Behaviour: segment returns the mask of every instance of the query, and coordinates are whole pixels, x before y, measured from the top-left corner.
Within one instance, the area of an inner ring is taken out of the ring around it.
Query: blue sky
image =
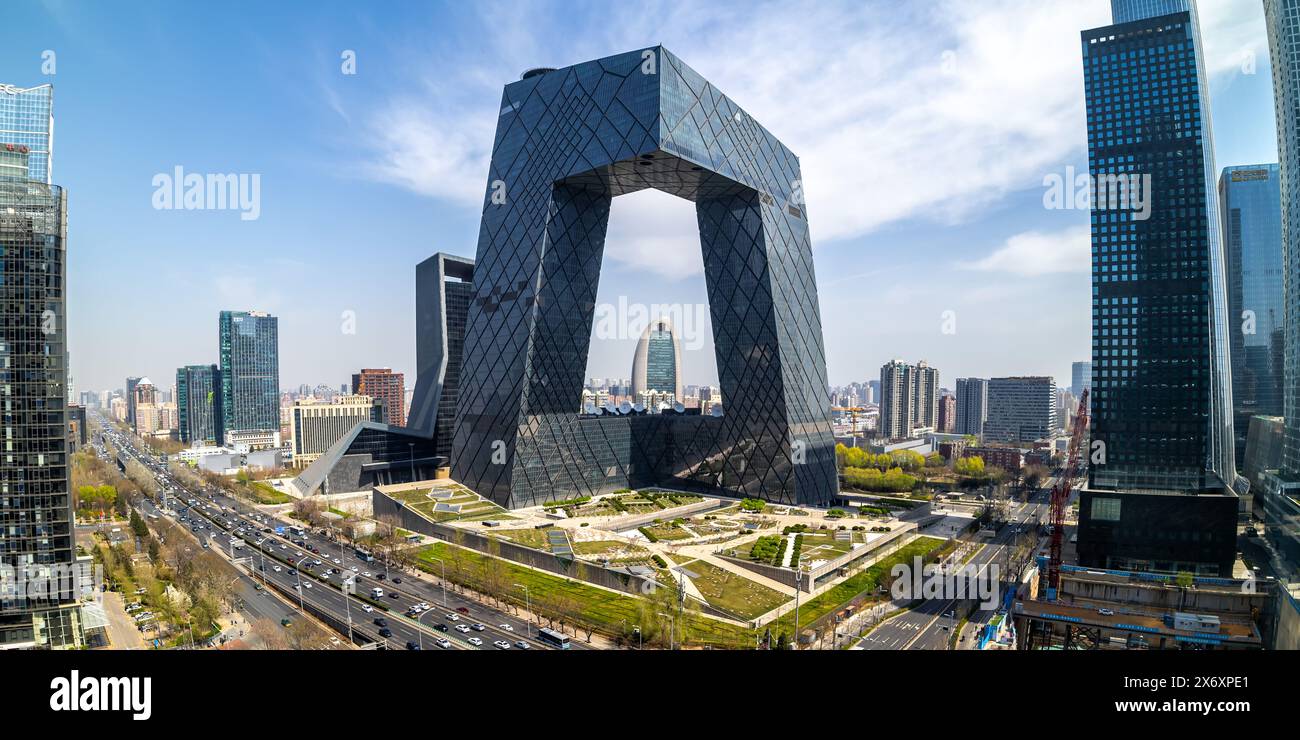
[[[1043,208],[1043,178],[1086,166],[1079,30],[1109,23],[1107,0],[873,0],[848,3],[515,3],[331,2],[119,3],[18,1],[5,8],[10,33],[0,52],[0,83],[55,85],[55,181],[69,189],[69,332],[77,388],[117,388],[127,375],[148,375],[165,386],[178,365],[216,361],[217,314],[222,309],[264,309],[280,316],[282,385],[341,383],[359,366],[390,366],[414,376],[414,264],[438,250],[472,256],[501,88],[529,66],[561,66],[661,42],[737,101],[801,157],[815,252],[830,380],[835,384],[878,377],[879,365],[894,357],[929,360],[944,377],[1049,374],[1068,381],[1070,362],[1089,355],[1087,213]],[[669,196],[643,191],[614,202],[598,301],[696,305],[706,300],[692,205]],[[1271,86],[1260,0],[1201,0],[1219,166],[1277,161]],[[180,165],[186,172],[259,174],[260,216],[243,221],[236,211],[156,210],[153,178]],[[593,342],[590,375],[627,377],[635,337]],[[685,357],[687,382],[715,381],[711,342]],[[42,75],[42,52],[55,51],[55,75]],[[343,74],[343,51],[355,51],[356,75]],[[941,331],[946,310],[956,317],[955,334]]]

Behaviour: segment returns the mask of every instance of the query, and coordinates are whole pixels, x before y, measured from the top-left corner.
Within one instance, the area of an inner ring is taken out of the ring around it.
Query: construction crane
[[[1074,479],[1079,473],[1082,467],[1083,452],[1080,448],[1084,444],[1089,418],[1089,389],[1084,389],[1079,399],[1077,412],[1073,421],[1072,430],[1063,471],[1052,491],[1050,502],[1051,539],[1046,584],[1047,600],[1055,601],[1060,583],[1060,570],[1062,561],[1065,509],[1070,497]]]

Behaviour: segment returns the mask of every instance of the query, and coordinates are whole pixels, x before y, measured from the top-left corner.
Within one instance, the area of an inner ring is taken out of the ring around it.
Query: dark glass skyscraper
[[[798,157],[730,99],[663,47],[651,47],[558,69],[534,69],[504,89],[482,213],[452,461],[454,478],[503,505],[521,506],[641,485],[688,486],[787,503],[829,504],[838,492],[817,290]],[[662,190],[695,202],[725,415],[578,416],[611,199],[646,187]]]
[[[278,431],[280,427],[278,371],[278,319],[261,311],[221,311],[219,321],[219,345],[222,421],[223,432]]]
[[[1227,286],[1233,385],[1235,450],[1239,470],[1243,467],[1250,417],[1254,415],[1282,416],[1284,345],[1283,264],[1280,181],[1277,164],[1226,167],[1219,180],[1222,232],[1227,260]]]
[[[1106,461],[1090,468],[1090,484],[1096,488],[1195,492],[1220,489],[1237,481],[1232,447],[1224,258],[1220,238],[1209,109],[1195,8],[1191,0],[1112,0],[1116,25],[1082,32],[1087,107],[1090,172],[1098,186],[1092,216],[1093,339],[1092,380],[1092,439],[1105,444]],[[1103,194],[1118,177],[1133,185],[1129,204],[1106,202]]]
[[[3,391],[3,448],[0,452],[0,648],[77,646],[80,641],[80,613],[76,600],[74,521],[69,487],[66,319],[66,198],[63,190],[40,179],[0,177],[0,316],[0,387]],[[0,100],[12,93],[0,90]]]
[[[180,442],[191,444],[202,443],[220,445],[224,438],[222,426],[224,422],[222,413],[220,371],[216,365],[191,365],[178,368],[176,379],[178,426]]]
[[[1248,490],[1235,465],[1225,259],[1221,239],[1210,111],[1195,0],[1112,0],[1114,25],[1082,32],[1090,169],[1094,185],[1092,221],[1092,414],[1089,486],[1081,495],[1078,556],[1084,566],[1231,575],[1235,553],[1236,494]]]

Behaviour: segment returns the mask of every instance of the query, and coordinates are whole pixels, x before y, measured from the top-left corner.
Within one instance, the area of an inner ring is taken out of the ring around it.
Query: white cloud
[[[931,4],[878,0],[867,3],[766,3],[738,12],[735,7],[698,4],[579,5],[560,15],[530,4],[483,10],[478,33],[467,34],[410,67],[434,70],[421,89],[395,97],[372,114],[369,139],[377,143],[369,175],[423,194],[477,207],[483,195],[501,87],[522,69],[544,63],[561,66],[661,41],[746,109],[801,157],[814,243],[853,238],[911,218],[956,225],[1015,191],[1038,186],[1045,174],[1076,158],[1086,142],[1079,31],[1109,23],[1109,2],[1043,2],[1039,0],[939,0]],[[1239,67],[1244,48],[1260,49],[1263,31],[1249,0],[1204,0],[1201,10],[1211,71],[1228,74]],[[697,262],[686,253],[698,250],[698,238],[646,229],[612,234],[607,247],[610,258],[672,278]],[[636,221],[651,226],[666,221],[662,202],[638,202]]]
[[[1027,277],[1056,273],[1087,273],[1090,269],[1090,229],[1086,224],[1058,232],[1048,233],[1036,231],[1017,234],[1007,239],[1003,246],[979,261],[962,265],[966,269],[1007,273]]]

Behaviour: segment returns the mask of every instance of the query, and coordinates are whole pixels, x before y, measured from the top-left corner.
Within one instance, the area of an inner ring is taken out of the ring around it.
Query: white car
[[[335,558],[331,561],[336,565],[341,565],[341,560],[337,558]]]
[[[510,643],[504,640],[498,640],[493,642],[493,645],[499,649],[508,649],[511,647]]]
[[[498,625],[500,629],[509,632],[513,633],[514,629],[511,625],[504,623]]]
[[[359,571],[358,567],[356,566],[352,566],[351,565],[350,570],[355,573]]]
[[[454,628],[458,631],[464,634],[468,634],[471,630],[470,626],[463,624],[459,624]]]
[[[282,569],[279,565],[275,565],[274,567],[273,565],[273,570],[278,573],[282,571]]]
[[[313,561],[314,565],[318,566],[323,565],[323,562],[319,559],[314,559]]]
[[[362,572],[362,576],[367,578],[371,578],[373,577],[371,573],[367,571],[366,572]]]
[[[477,647],[481,647],[483,645],[483,641],[477,637],[470,637],[467,641],[468,643]]]
[[[374,611],[373,607],[368,604],[362,604],[362,610],[367,613],[370,613]]]
[[[448,649],[452,647],[452,643],[448,639],[444,638],[440,638],[436,640],[436,644],[441,648]]]
[[[460,618],[457,614],[453,613],[447,613],[445,616],[446,621],[455,622],[460,620]]]
[[[305,588],[309,589],[313,588],[311,582],[304,582],[304,584],[303,584]]]

